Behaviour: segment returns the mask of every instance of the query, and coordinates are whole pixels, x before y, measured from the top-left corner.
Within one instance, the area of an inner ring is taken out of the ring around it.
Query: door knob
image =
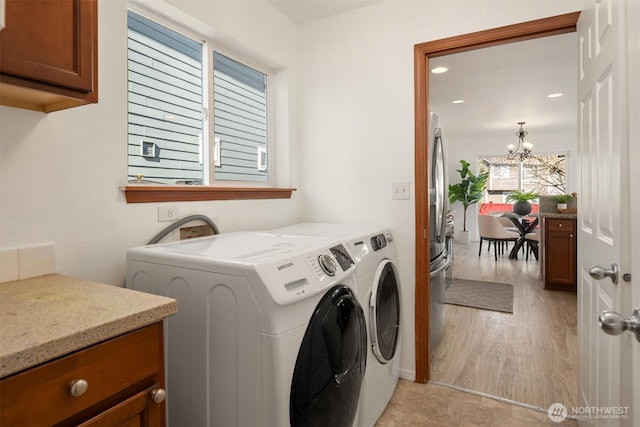
[[[617,285],[618,281],[618,274],[619,272],[617,264],[613,263],[609,269],[605,269],[605,268],[597,265],[593,266],[589,269],[589,273],[591,277],[597,280],[601,280],[607,277],[609,277],[613,283]]]
[[[629,331],[633,333],[638,341],[640,342],[640,308],[635,308],[632,313],[632,316],[626,319],[616,312],[611,310],[605,310],[600,313],[598,320],[600,328],[606,333],[612,335],[620,335],[625,331]]]

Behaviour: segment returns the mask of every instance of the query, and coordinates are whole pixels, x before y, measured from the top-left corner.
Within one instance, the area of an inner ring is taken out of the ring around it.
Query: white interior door
[[[639,356],[638,344],[632,334],[625,332],[620,336],[607,335],[598,326],[598,315],[605,310],[613,310],[626,317],[630,316],[634,305],[640,306],[637,289],[632,288],[632,283],[623,279],[623,275],[638,267],[638,262],[632,262],[632,242],[639,243],[631,237],[638,234],[638,227],[630,221],[632,209],[638,209],[638,202],[629,197],[632,174],[637,186],[638,165],[630,159],[638,159],[638,149],[630,145],[629,136],[639,117],[637,113],[638,93],[630,97],[627,91],[637,86],[638,72],[628,51],[632,44],[626,42],[636,36],[640,23],[631,9],[637,9],[636,0],[588,0],[578,23],[579,57],[579,139],[578,144],[580,171],[578,198],[578,330],[579,352],[578,387],[578,414],[568,407],[569,413],[578,416],[581,425],[640,425],[638,366]],[[588,272],[592,266],[602,266],[606,271],[616,264],[620,270],[617,285],[608,277],[596,281]]]
[[[640,227],[637,222],[637,214],[640,210],[640,198],[637,191],[640,187],[640,171],[637,166],[640,158],[640,97],[640,2],[627,0],[626,8],[624,14],[626,21],[626,30],[625,34],[626,46],[627,71],[626,75],[627,85],[627,106],[629,155],[626,160],[630,171],[628,192],[625,196],[629,203],[630,230],[629,237],[629,258],[632,282],[628,283],[630,287],[630,297],[625,300],[626,292],[623,296],[622,313],[627,317],[633,308],[640,308]],[[623,349],[623,366],[631,365],[632,373],[622,378],[622,405],[629,407],[633,418],[623,423],[628,426],[640,426],[640,341],[633,339],[629,339],[626,345],[631,347],[631,351]]]

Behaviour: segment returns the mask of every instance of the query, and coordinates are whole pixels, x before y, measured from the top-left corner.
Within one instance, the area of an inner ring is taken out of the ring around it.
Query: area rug
[[[445,292],[444,303],[471,307],[502,312],[513,313],[513,285],[509,284],[459,279],[454,278]]]

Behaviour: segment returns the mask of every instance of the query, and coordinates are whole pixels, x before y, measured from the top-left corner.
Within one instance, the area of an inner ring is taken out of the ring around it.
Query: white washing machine
[[[355,296],[356,282],[354,262],[344,245],[329,238],[281,236],[252,232],[236,232],[170,243],[132,248],[127,251],[127,287],[150,293],[169,296],[178,300],[178,313],[165,321],[165,336],[168,418],[170,426],[257,426],[312,425],[350,426],[354,424],[366,363],[366,325],[363,311]]]
[[[358,299],[364,308],[368,334],[367,365],[361,393],[358,417],[358,426],[369,427],[374,425],[386,407],[394,392],[399,378],[400,366],[400,286],[397,257],[392,236],[387,229],[364,225],[309,223],[303,223],[268,231],[274,233],[292,236],[316,236],[335,237],[344,242],[350,254],[356,262],[356,271],[358,287]]]

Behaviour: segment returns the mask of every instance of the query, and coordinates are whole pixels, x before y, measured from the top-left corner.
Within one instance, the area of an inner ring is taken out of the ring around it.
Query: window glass
[[[565,194],[567,190],[567,160],[565,154],[543,154],[534,156],[521,162],[518,158],[511,160],[504,156],[490,156],[482,157],[479,162],[479,171],[484,172],[490,172],[490,178],[487,184],[487,189],[493,202],[502,202],[494,197],[504,195],[515,190],[531,191],[541,195]]]
[[[216,52],[214,56],[214,129],[218,157],[215,166],[215,180],[222,180],[267,182],[266,154],[267,150],[267,75]]]
[[[207,51],[207,43],[195,40],[129,10],[128,15],[128,178],[130,182],[169,184],[208,184],[215,181],[268,182],[267,134],[267,75],[220,53]],[[208,134],[210,127],[206,118],[207,114],[213,120],[212,135]],[[204,58],[213,58],[212,66],[206,67]],[[207,90],[207,82],[213,80],[213,87]]]
[[[130,182],[140,178],[145,182],[156,183],[204,183],[203,148],[203,109],[202,44],[130,11],[128,17],[128,173]]]

